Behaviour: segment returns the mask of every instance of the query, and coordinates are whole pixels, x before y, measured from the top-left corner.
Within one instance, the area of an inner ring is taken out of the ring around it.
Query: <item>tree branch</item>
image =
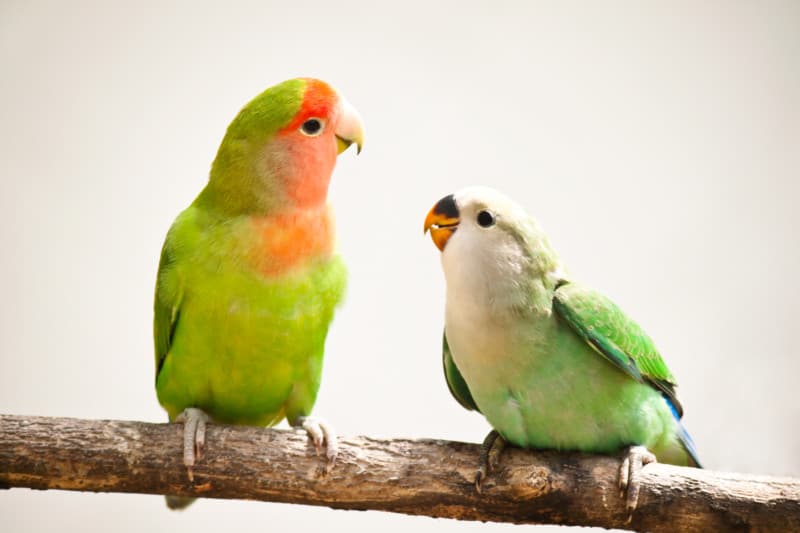
[[[207,452],[194,470],[194,483],[190,483],[182,462],[181,425],[0,415],[0,486],[104,492],[125,492],[258,500],[324,506],[340,509],[366,509],[458,519],[520,523],[547,523],[658,531],[800,531],[800,480],[739,475],[656,464],[644,468],[638,508],[629,523],[617,486],[619,457],[505,450],[500,470],[490,476],[479,495],[472,484],[480,451],[477,444],[430,440],[341,438],[338,462],[332,473],[325,475],[323,463],[303,432],[240,426],[208,425]]]

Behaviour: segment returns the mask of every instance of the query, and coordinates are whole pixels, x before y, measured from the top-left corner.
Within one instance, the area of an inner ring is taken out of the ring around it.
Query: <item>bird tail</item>
[[[166,503],[168,508],[172,510],[182,510],[186,508],[194,502],[197,498],[190,497],[186,497],[166,495],[165,497]]]
[[[676,422],[676,435],[683,449],[687,454],[689,461],[689,465],[698,468],[703,468],[700,462],[696,448],[693,440],[681,422],[681,417],[677,409],[671,400],[667,395],[662,393],[662,395],[668,405],[673,416]]]
[[[678,420],[677,429],[678,429],[677,434],[679,441],[688,455],[690,460],[689,466],[693,466],[697,468],[703,468],[700,462],[695,445],[693,440],[682,424]]]

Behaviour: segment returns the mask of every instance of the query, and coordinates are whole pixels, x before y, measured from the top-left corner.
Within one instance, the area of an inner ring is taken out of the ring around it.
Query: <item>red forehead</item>
[[[323,81],[310,78],[305,78],[306,86],[300,110],[295,116],[291,123],[283,129],[284,131],[298,128],[307,118],[311,117],[328,118],[335,107],[338,100],[338,96],[335,90]]]

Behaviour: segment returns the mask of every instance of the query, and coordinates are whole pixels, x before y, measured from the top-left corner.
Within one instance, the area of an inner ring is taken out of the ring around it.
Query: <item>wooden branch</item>
[[[103,492],[124,492],[257,500],[327,506],[338,509],[376,510],[465,520],[593,526],[653,531],[800,531],[800,480],[739,475],[656,464],[645,467],[639,505],[629,523],[617,486],[619,458],[506,449],[499,471],[489,476],[480,495],[472,485],[480,447],[475,444],[430,440],[341,438],[339,459],[332,473],[325,475],[322,461],[303,432],[240,426],[208,425],[207,452],[194,470],[194,483],[189,482],[182,460],[180,425],[0,415],[0,488],[21,487]]]

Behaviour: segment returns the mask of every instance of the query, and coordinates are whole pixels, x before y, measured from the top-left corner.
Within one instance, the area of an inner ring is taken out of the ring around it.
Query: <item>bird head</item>
[[[430,232],[433,242],[441,252],[442,264],[448,283],[466,284],[472,287],[506,284],[516,286],[559,269],[559,261],[546,236],[532,217],[510,198],[492,189],[484,187],[469,187],[441,198],[426,215],[423,231]]]
[[[339,92],[323,81],[310,78],[297,78],[280,83],[262,92],[243,108],[229,126],[212,167],[210,182],[219,203],[229,203],[232,210],[271,211],[323,204],[326,200],[329,182],[338,155],[354,143],[360,153],[364,140],[364,126],[359,114]]]

